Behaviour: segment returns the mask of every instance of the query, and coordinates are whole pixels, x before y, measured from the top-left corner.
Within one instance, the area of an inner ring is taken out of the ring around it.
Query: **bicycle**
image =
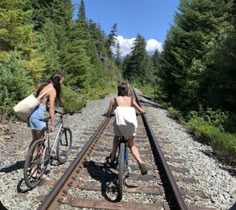
[[[70,151],[72,146],[72,132],[69,127],[64,127],[64,116],[68,114],[72,114],[75,112],[65,112],[65,113],[55,110],[55,113],[59,114],[59,120],[56,126],[58,128],[52,145],[50,142],[50,138],[48,130],[48,124],[49,118],[45,118],[46,126],[46,131],[44,137],[37,140],[33,142],[28,151],[24,166],[24,179],[27,186],[32,189],[36,187],[40,182],[47,169],[48,165],[51,164],[54,159],[58,161],[59,164],[62,164],[66,162]]]
[[[118,170],[118,174],[117,193],[117,199],[118,201],[122,199],[123,195],[123,189],[124,185],[126,185],[128,186],[125,181],[129,176],[129,174],[131,171],[128,161],[128,141],[124,136],[120,136],[119,139],[118,147],[117,148],[117,152],[113,165]],[[140,113],[136,113],[136,116],[140,115]],[[114,114],[111,114],[111,116],[114,116]]]
[[[117,159],[118,167],[118,190],[117,188],[118,196],[117,200],[121,200],[123,196],[123,189],[125,181],[125,179],[129,177],[129,172],[131,171],[128,164],[128,156],[127,143],[127,139],[123,136],[119,138],[118,151]]]

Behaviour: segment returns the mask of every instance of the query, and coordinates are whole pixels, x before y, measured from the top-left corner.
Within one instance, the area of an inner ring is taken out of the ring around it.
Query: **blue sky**
[[[124,55],[128,54],[138,33],[145,38],[147,44],[146,48],[150,53],[156,49],[161,50],[168,30],[173,22],[174,15],[177,10],[179,4],[179,0],[84,0],[86,12],[86,17],[93,20],[94,22],[99,24],[101,28],[107,36],[110,32],[113,26],[116,22],[117,26],[118,39],[121,49],[121,53]],[[80,2],[80,0],[72,0],[72,2],[76,7]]]

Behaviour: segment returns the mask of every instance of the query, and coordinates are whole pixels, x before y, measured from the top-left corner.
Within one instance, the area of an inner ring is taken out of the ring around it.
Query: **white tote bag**
[[[13,109],[15,113],[21,120],[26,121],[28,120],[28,118],[33,111],[38,107],[39,103],[39,99],[43,97],[46,93],[50,91],[53,88],[50,88],[50,89],[38,97],[37,98],[32,94],[28,96],[22,100],[13,107]]]

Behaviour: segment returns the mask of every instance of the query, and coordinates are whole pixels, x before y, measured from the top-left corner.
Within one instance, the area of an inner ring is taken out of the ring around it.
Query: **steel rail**
[[[88,151],[98,135],[100,135],[110,120],[112,118],[106,118],[100,125],[98,129],[96,131],[90,138],[88,142],[87,142],[67,169],[63,175],[57,182],[54,187],[53,187],[49,193],[46,198],[37,209],[38,210],[46,210],[56,209],[57,205],[58,206],[57,202],[59,202],[58,199],[64,192],[61,192],[61,190],[66,184],[69,185],[68,181],[72,176],[79,164],[83,159],[87,152]]]
[[[159,163],[164,170],[164,172],[171,190],[174,195],[174,198],[172,198],[176,204],[177,206],[173,207],[177,210],[188,210],[188,209],[183,199],[182,195],[170,170],[166,160],[160,146],[156,137],[153,131],[148,124],[148,123],[147,119],[145,115],[142,115],[142,118],[144,123],[145,129],[148,135],[150,140],[152,140],[155,151],[160,161]],[[137,102],[141,107],[139,100],[133,88],[132,89],[134,94]]]

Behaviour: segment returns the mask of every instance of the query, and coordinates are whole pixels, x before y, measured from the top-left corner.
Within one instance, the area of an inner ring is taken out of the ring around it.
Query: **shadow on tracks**
[[[5,207],[4,206],[0,200],[0,210],[9,210]]]
[[[0,172],[9,173],[16,171],[19,169],[23,169],[24,167],[25,160],[24,162],[24,160],[22,161],[18,161],[15,163],[9,166],[4,167],[0,168]],[[17,185],[17,192],[20,193],[25,193],[29,191],[30,190],[32,189],[27,188],[27,187],[24,183],[24,178],[22,178]],[[1,200],[0,203],[0,210],[5,210],[5,208],[2,208]]]
[[[120,201],[117,190],[118,188],[118,174],[116,170],[112,168],[108,167],[106,163],[97,162],[93,161],[87,161],[84,163],[84,167],[88,169],[87,170],[91,177],[100,182],[101,184],[101,192],[103,197],[107,200],[111,202],[118,202]]]
[[[26,161],[17,161],[17,162],[11,165],[6,167],[2,167],[0,170],[0,172],[9,173],[10,173],[19,169],[23,169],[24,167],[24,162]]]
[[[236,210],[236,201],[235,204],[228,210]]]
[[[209,150],[203,151],[204,150],[200,151],[207,156],[211,158],[215,159],[223,165],[218,166],[222,169],[228,172],[230,175],[235,177],[236,175],[236,163],[234,159],[232,162],[231,158],[230,158],[226,155],[218,153],[214,151]]]

